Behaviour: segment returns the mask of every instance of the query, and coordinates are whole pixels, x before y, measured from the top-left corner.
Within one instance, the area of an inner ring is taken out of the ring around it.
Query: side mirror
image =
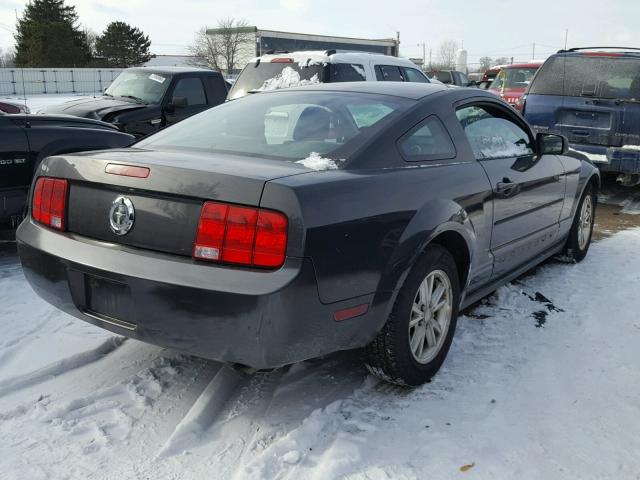
[[[186,97],[178,97],[174,96],[171,100],[171,102],[167,105],[166,110],[171,113],[175,111],[176,108],[183,108],[189,105]]]
[[[569,149],[567,138],[561,135],[542,133],[538,133],[536,136],[537,152],[541,155],[545,154],[562,155],[567,153]]]

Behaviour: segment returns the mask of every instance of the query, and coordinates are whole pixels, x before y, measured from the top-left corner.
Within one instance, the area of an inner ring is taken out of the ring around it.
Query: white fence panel
[[[76,68],[74,69],[0,68],[0,95],[19,95],[65,93],[93,94],[101,92],[110,85],[123,69]]]

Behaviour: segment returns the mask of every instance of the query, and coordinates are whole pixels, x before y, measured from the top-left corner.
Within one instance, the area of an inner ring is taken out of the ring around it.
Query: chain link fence
[[[66,93],[73,94],[94,94],[103,92],[120,73],[122,69],[79,68],[71,69],[9,68],[0,68],[0,95],[62,94]]]

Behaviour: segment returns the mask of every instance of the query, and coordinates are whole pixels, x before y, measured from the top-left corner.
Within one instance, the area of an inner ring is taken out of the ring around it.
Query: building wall
[[[355,50],[397,56],[398,50],[396,42],[392,39],[380,40],[337,37],[299,33],[261,30],[256,27],[244,27],[240,30],[243,35],[243,41],[236,61],[236,71],[242,70],[254,57],[262,55],[271,50],[280,51],[290,51],[327,50],[331,49],[342,50]],[[219,29],[210,29],[207,33],[212,36],[218,35]]]
[[[276,37],[266,36],[259,36],[259,52],[263,53],[270,50],[283,51],[290,51],[327,50],[331,49],[342,50],[355,50],[388,55],[393,55],[392,48],[385,45],[375,45],[360,43],[356,41],[351,42],[341,41],[318,40]]]

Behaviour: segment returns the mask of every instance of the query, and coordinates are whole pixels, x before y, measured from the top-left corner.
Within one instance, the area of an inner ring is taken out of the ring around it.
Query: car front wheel
[[[562,253],[562,257],[574,262],[580,262],[586,257],[591,241],[594,222],[595,212],[597,197],[592,185],[588,185],[585,190],[578,206],[566,244]]]
[[[389,382],[407,386],[417,386],[430,380],[440,368],[449,350],[455,329],[460,298],[459,282],[456,264],[449,251],[438,245],[430,246],[409,274],[397,298],[387,322],[376,338],[367,348],[367,366],[371,373]]]

